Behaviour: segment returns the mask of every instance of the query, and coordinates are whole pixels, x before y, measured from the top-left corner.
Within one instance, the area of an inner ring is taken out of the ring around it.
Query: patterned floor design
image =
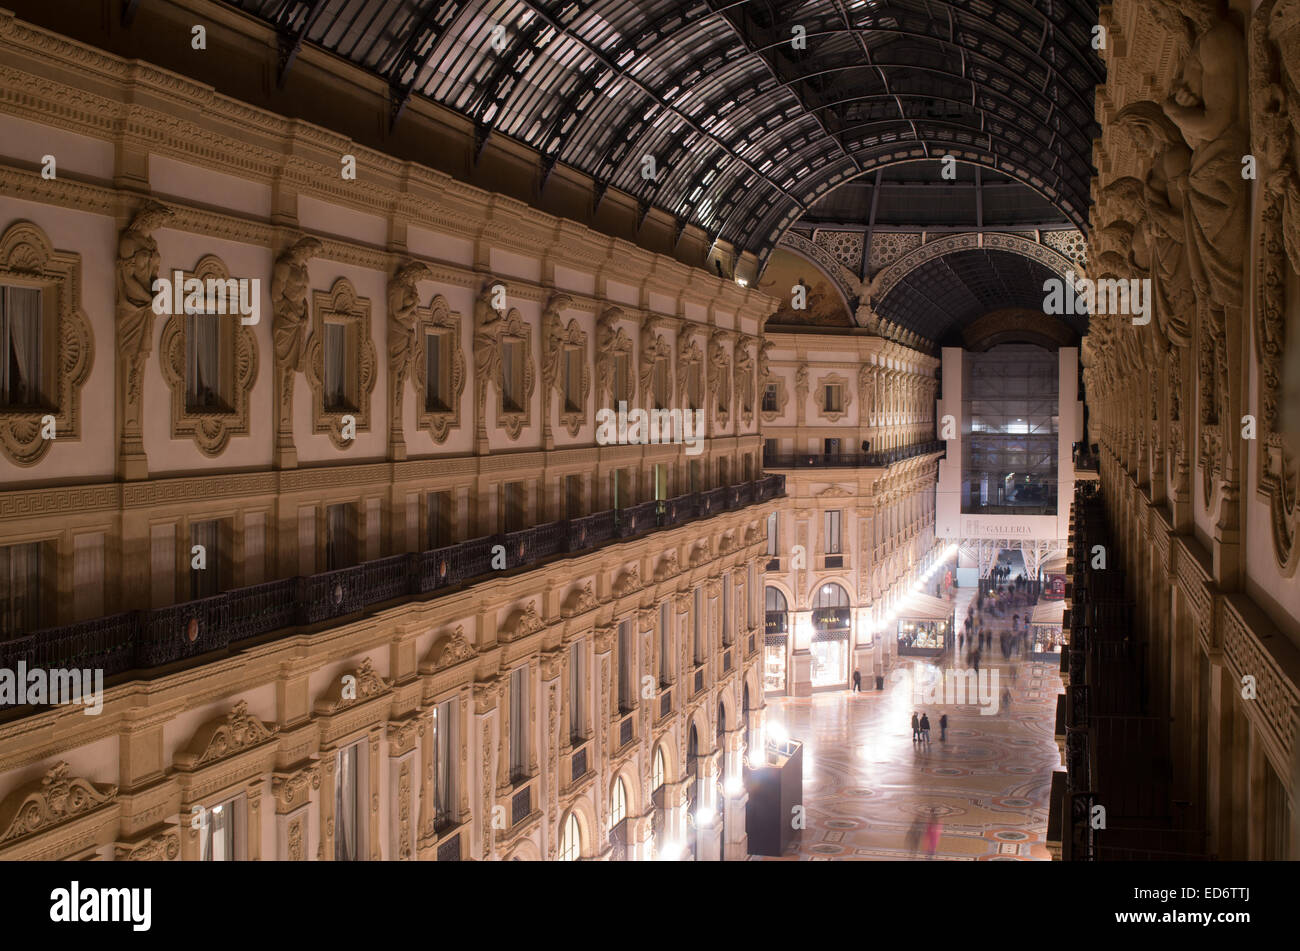
[[[769,698],[769,717],[805,744],[803,798],[807,824],[785,856],[765,860],[902,860],[926,858],[923,834],[919,842],[909,841],[909,831],[916,835],[934,810],[943,827],[934,858],[953,861],[1049,860],[1045,842],[1051,773],[1062,766],[1054,737],[1055,702],[1061,688],[1057,666],[1026,661],[1004,661],[995,646],[996,663],[982,665],[997,673],[996,694],[1008,687],[1012,707],[984,716],[975,705],[918,705],[911,682],[911,669],[887,678],[885,691],[819,693],[810,698]],[[919,746],[911,741],[911,710],[924,709],[933,721],[931,744]],[[938,715],[947,712],[950,721],[946,743],[939,740]],[[958,618],[965,618],[965,599],[958,600]]]

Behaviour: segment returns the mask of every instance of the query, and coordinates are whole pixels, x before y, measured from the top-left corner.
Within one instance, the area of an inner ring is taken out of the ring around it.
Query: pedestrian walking
[[[941,742],[946,742],[946,733],[948,725],[948,718],[946,712],[940,716],[939,724],[941,733]]]
[[[930,733],[931,725],[927,714],[923,713],[920,720],[920,731],[923,742],[927,745],[930,743]]]
[[[911,723],[913,735],[913,743],[918,742],[920,738],[920,726],[918,714],[914,711],[911,718]]]
[[[937,809],[932,806],[925,831],[927,859],[932,860],[936,853],[942,831],[942,825],[938,817]]]
[[[855,668],[852,677],[852,692],[861,692],[861,675],[860,670]]]

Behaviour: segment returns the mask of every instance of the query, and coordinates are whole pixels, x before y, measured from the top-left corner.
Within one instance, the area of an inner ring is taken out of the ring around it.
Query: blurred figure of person
[[[913,735],[913,743],[918,742],[920,738],[920,726],[918,713],[914,711],[911,718],[911,723]]]
[[[861,692],[861,671],[855,668],[852,677],[852,692],[856,693]]]
[[[919,854],[921,839],[925,829],[925,825],[920,817],[914,819],[906,835],[906,848],[909,853],[915,856]]]
[[[931,725],[927,714],[923,713],[920,720],[920,731],[923,742],[927,745],[930,743],[930,733]]]
[[[938,817],[937,809],[931,807],[930,816],[925,828],[926,850],[926,856],[928,860],[934,859],[942,832],[942,825]]]
[[[941,742],[946,742],[946,733],[948,725],[948,718],[946,712],[940,716],[939,724],[941,735]]]

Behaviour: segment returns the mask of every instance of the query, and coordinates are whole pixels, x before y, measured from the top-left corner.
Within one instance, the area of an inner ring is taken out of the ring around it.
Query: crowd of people
[[[989,584],[982,584],[976,598],[968,607],[962,630],[957,637],[957,649],[965,652],[966,663],[977,671],[986,650],[992,650],[995,634],[1003,659],[1027,658],[1034,644],[1030,622],[1033,607],[1037,602],[1037,591],[1022,574],[1009,578],[1010,567],[998,566],[991,571]]]

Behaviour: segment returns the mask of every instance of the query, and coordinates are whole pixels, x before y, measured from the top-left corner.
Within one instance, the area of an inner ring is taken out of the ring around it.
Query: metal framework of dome
[[[1081,228],[1086,220],[1094,127],[1093,90],[1105,72],[1091,41],[1098,5],[1088,0],[593,0],[230,0],[234,5],[273,24],[280,33],[282,78],[303,43],[317,44],[387,79],[394,122],[412,95],[425,95],[473,120],[481,143],[494,133],[510,136],[537,150],[545,173],[559,161],[594,177],[598,197],[614,186],[675,217],[681,230],[689,223],[763,259],[783,231],[824,193],[868,170],[896,162],[952,154],[1030,183]],[[643,179],[644,156],[654,156],[657,178]]]

